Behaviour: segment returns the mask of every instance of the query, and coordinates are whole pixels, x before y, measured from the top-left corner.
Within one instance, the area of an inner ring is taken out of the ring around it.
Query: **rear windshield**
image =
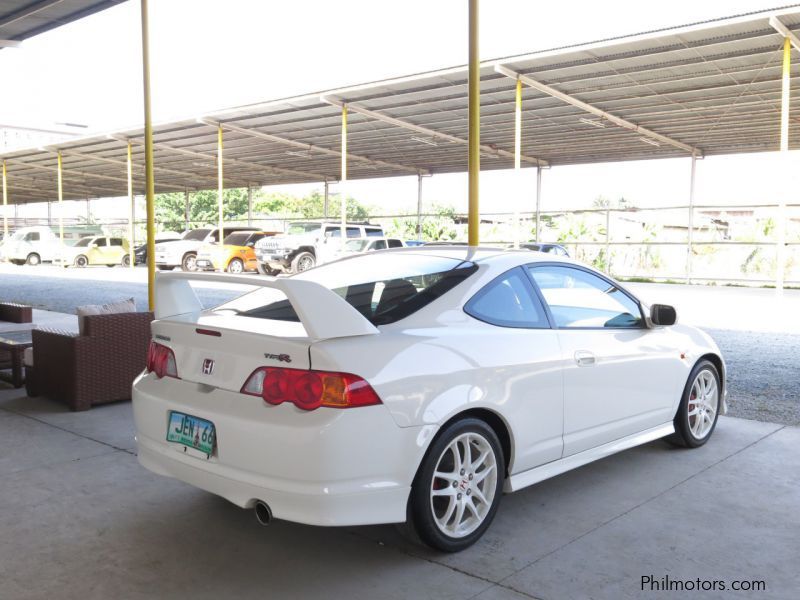
[[[332,290],[344,299],[373,324],[380,325],[392,323],[411,315],[450,290],[473,274],[479,268],[472,262],[440,257],[400,255],[392,256],[371,254],[353,259],[334,262],[295,276],[295,278],[314,281]],[[299,318],[290,303],[280,291],[268,288],[263,288],[245,295],[219,307],[214,310],[234,310],[240,315],[265,319],[299,322]]]

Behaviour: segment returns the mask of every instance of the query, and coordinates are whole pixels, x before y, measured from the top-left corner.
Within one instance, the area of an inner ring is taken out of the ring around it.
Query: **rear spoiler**
[[[309,338],[315,341],[336,338],[378,334],[379,330],[351,305],[334,292],[315,282],[291,278],[281,278],[262,276],[239,276],[223,274],[188,272],[156,273],[155,290],[155,319],[161,319],[182,314],[202,311],[203,307],[190,283],[192,281],[201,281],[225,284],[235,284],[276,289],[284,293],[303,324]]]

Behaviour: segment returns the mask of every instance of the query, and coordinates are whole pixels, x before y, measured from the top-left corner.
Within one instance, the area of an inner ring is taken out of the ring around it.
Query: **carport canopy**
[[[780,136],[781,84],[784,39],[791,38],[796,48],[800,23],[800,6],[482,62],[481,69],[481,169],[509,169],[514,165],[516,79],[522,80],[521,165],[542,167],[583,163],[778,151]],[[458,67],[245,106],[154,126],[154,169],[156,192],[208,189],[218,186],[217,156],[219,127],[224,135],[225,188],[339,180],[341,172],[341,106],[346,103],[348,114],[347,179],[459,172],[467,169],[467,67]],[[58,151],[63,160],[63,199],[127,196],[127,144],[132,148],[135,193],[144,192],[144,131],[137,128],[69,140],[52,146],[17,150],[0,156],[6,162],[9,203],[22,203],[55,200]],[[800,105],[790,111],[790,148],[800,147]],[[793,94],[800,90],[800,62],[791,67]],[[110,2],[83,2],[99,6]]]

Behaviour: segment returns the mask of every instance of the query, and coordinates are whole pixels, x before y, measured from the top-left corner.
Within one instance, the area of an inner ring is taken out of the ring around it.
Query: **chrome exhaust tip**
[[[271,510],[268,505],[264,502],[260,500],[256,502],[254,510],[257,521],[263,526],[266,526],[270,524],[272,519],[272,514]]]

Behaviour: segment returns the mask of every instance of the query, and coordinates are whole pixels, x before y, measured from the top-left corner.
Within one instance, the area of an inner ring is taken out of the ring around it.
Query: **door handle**
[[[584,350],[577,350],[574,355],[575,361],[578,366],[592,366],[596,364],[596,357],[592,352]]]

